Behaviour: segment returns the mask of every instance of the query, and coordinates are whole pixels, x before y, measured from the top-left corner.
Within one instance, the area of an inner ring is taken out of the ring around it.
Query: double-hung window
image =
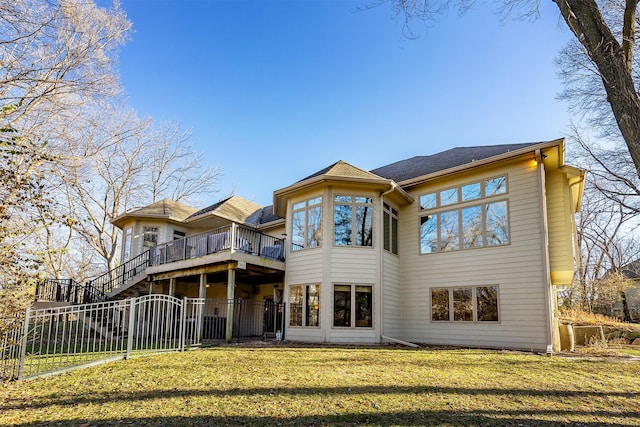
[[[319,326],[319,284],[311,284],[309,285],[295,285],[290,287],[289,304],[290,317],[289,322],[289,326],[296,326],[315,327]]]
[[[334,306],[333,308],[334,314],[333,327],[373,327],[373,299],[372,286],[368,285],[352,284],[336,284],[334,287]]]
[[[334,244],[337,246],[372,246],[372,230],[373,202],[371,197],[343,195],[336,195],[334,198]]]
[[[292,227],[291,250],[295,251],[308,248],[320,247],[322,242],[322,197],[318,196],[310,199],[295,203],[292,210]]]
[[[505,245],[510,243],[508,204],[506,197],[507,189],[507,176],[501,176],[494,178],[488,179],[442,190],[438,192],[425,194],[420,197],[420,209],[425,213],[420,216],[420,253],[444,252],[491,246]]]

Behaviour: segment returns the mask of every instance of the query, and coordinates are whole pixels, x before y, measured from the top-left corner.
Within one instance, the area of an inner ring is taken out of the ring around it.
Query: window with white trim
[[[311,284],[309,285],[294,285],[290,286],[289,299],[289,326],[315,327],[319,326],[319,284]]]
[[[373,201],[371,197],[343,195],[336,195],[334,198],[334,244],[337,246],[372,246],[372,233]]]
[[[486,285],[482,286],[439,288],[431,288],[431,321],[436,322],[440,321],[451,322],[499,322],[499,290],[497,285]]]
[[[296,203],[292,206],[292,225],[291,250],[295,251],[307,248],[311,248],[320,247],[322,242],[322,196],[309,199]]]
[[[373,327],[373,301],[372,286],[368,285],[352,284],[336,284],[334,287],[334,306],[333,308],[334,314],[333,327]]]
[[[420,253],[424,254],[428,253],[452,251],[510,244],[508,203],[504,195],[507,193],[507,176],[502,176],[447,189],[420,196],[420,209],[426,213],[420,216]]]

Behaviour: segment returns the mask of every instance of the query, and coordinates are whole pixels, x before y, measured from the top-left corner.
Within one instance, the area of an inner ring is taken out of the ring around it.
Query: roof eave
[[[302,181],[301,181],[287,187],[274,191],[273,196],[273,206],[275,214],[283,218],[286,214],[286,200],[293,194],[305,190],[311,189],[318,186],[334,183],[353,185],[358,185],[379,186],[381,190],[387,188],[390,180],[382,178],[344,177],[340,176],[321,175]]]
[[[397,183],[404,189],[413,187],[427,182],[440,177],[453,174],[473,168],[484,166],[514,158],[533,152],[537,150],[541,150],[564,144],[564,138],[560,138],[555,140],[539,143],[520,149],[468,163],[449,168],[428,174],[402,181]]]
[[[167,215],[144,214],[134,215],[125,213],[111,220],[111,224],[121,229],[124,224],[130,219],[140,219],[153,220],[168,221],[175,224],[185,224],[185,221],[178,218]]]
[[[259,229],[271,228],[276,227],[281,225],[285,225],[286,221],[284,218],[279,218],[276,220],[271,221],[264,223],[259,224],[255,227]]]

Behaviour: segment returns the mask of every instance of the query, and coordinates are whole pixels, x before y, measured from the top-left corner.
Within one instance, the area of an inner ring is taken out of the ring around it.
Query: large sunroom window
[[[447,189],[437,192],[425,194],[420,197],[420,209],[426,212],[420,218],[420,250],[422,254],[510,244],[508,203],[504,196],[507,191],[507,180],[506,175]]]
[[[319,285],[314,284],[308,285],[295,285],[290,287],[289,306],[290,313],[289,326],[300,326],[315,327],[319,326]]]
[[[321,247],[322,240],[322,197],[318,196],[310,199],[295,203],[292,210],[292,227],[291,250],[295,251],[307,248]]]
[[[372,246],[373,208],[372,198],[368,197],[344,195],[336,195],[334,198],[334,244],[337,246]]]

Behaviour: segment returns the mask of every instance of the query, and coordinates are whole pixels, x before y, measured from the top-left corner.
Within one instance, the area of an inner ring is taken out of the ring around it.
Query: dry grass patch
[[[540,356],[522,353],[475,350],[411,350],[395,348],[331,348],[283,346],[272,348],[221,347],[191,352],[166,354],[118,362],[42,379],[0,386],[0,425],[62,425],[87,426],[129,424],[136,425],[443,425],[524,425],[549,426],[558,424],[588,426],[609,424],[627,426],[640,424],[640,363],[622,360],[594,360]]]

